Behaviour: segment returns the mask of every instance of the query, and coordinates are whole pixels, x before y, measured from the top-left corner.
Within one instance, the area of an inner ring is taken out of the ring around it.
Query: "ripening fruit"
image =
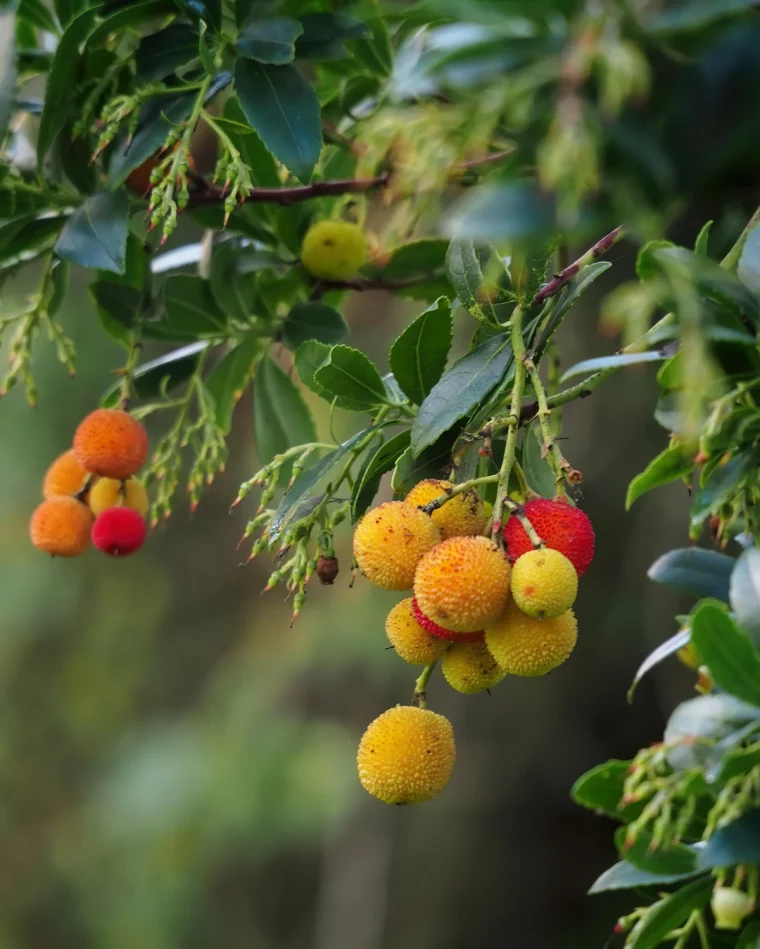
[[[383,713],[368,726],[360,742],[357,759],[359,776],[362,786],[372,795],[389,804],[412,804],[430,800],[443,791],[451,776],[455,760],[455,743],[451,723],[443,716],[432,711],[411,706],[396,706]]]
[[[54,556],[73,557],[81,555],[89,546],[92,518],[88,507],[71,496],[60,495],[44,501],[33,512],[29,527],[31,541],[35,547]]]
[[[86,470],[94,474],[121,480],[127,480],[142,467],[148,452],[148,436],[143,425],[126,412],[116,409],[97,409],[88,415],[80,424],[75,433],[73,447],[77,458]]]
[[[304,266],[311,275],[321,280],[330,281],[342,281],[351,278],[367,261],[367,244],[362,230],[355,224],[344,221],[325,220],[312,225],[306,233],[301,250],[301,259]]]
[[[504,614],[497,620],[486,627],[485,640],[488,649],[500,667],[507,673],[518,676],[541,676],[560,666],[570,655],[577,641],[577,623],[573,611],[569,610],[555,618],[541,620],[524,614],[511,600]]]
[[[479,642],[484,640],[484,633],[483,629],[468,633],[461,633],[446,629],[435,623],[428,617],[423,614],[415,598],[412,598],[412,610],[414,617],[421,627],[433,637],[438,638],[452,642],[465,643]]]
[[[92,528],[92,542],[97,549],[112,556],[126,556],[135,552],[142,546],[147,534],[147,526],[145,520],[133,509],[121,505],[107,509],[97,517]]]
[[[500,682],[507,673],[496,661],[484,642],[453,644],[444,655],[441,666],[444,677],[452,688],[464,694],[474,694],[491,688]]]
[[[442,539],[457,536],[472,536],[482,534],[485,530],[487,519],[484,509],[484,503],[474,488],[473,489],[455,497],[440,508],[434,511],[431,516],[433,521],[439,528]],[[419,507],[423,507],[443,494],[455,485],[445,480],[426,479],[418,483],[407,496],[405,500],[409,503]]]
[[[90,491],[88,501],[91,511],[95,517],[112,507],[123,505],[137,512],[143,518],[147,515],[149,504],[148,494],[143,484],[139,479],[133,477],[125,481],[109,478],[100,478]]]
[[[84,488],[88,476],[87,472],[77,458],[75,452],[71,449],[58,456],[48,469],[43,480],[43,496],[47,499],[63,495],[75,495]]]
[[[513,564],[511,587],[514,601],[521,610],[531,616],[542,618],[553,618],[565,613],[573,604],[577,594],[578,576],[571,562],[559,551],[546,548],[527,551]]]
[[[689,642],[677,651],[677,655],[682,664],[693,671],[699,670],[701,664],[701,660],[692,643]]]
[[[585,513],[565,501],[539,498],[525,503],[524,510],[525,514],[547,547],[562,552],[573,565],[580,576],[586,571],[593,559],[595,538],[591,521]],[[504,531],[509,557],[513,562],[534,547],[518,518],[513,516],[508,519]]]
[[[473,632],[481,629],[503,612],[508,599],[510,582],[510,565],[500,548],[486,537],[451,537],[435,547],[421,559],[414,578],[414,593],[420,610],[435,623],[454,632]]]
[[[387,616],[385,627],[388,639],[398,655],[405,661],[412,664],[426,665],[439,659],[446,650],[448,645],[445,639],[437,638],[431,635],[419,624],[415,618],[412,606],[413,598],[407,598],[396,604]]]
[[[406,590],[412,587],[417,566],[423,556],[440,541],[440,533],[430,518],[417,508],[402,501],[393,501],[384,503],[369,511],[356,527],[354,535],[354,554],[361,570],[374,585],[388,590]]]
[[[717,929],[730,930],[735,930],[739,929],[743,920],[754,911],[754,901],[743,891],[719,885],[713,892],[711,900],[711,907]]]

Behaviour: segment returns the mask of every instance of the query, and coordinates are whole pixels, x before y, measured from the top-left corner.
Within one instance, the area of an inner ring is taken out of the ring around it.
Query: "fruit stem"
[[[498,486],[494,509],[491,531],[494,539],[498,538],[502,539],[503,513],[508,491],[510,474],[514,465],[523,394],[526,376],[526,352],[522,332],[522,309],[518,304],[511,315],[511,339],[515,363],[515,368],[510,409],[510,414],[507,420],[508,430],[503,459],[497,482]]]
[[[485,484],[497,483],[499,479],[499,474],[493,474],[472,479],[453,486],[441,495],[422,507],[422,509],[426,514],[430,515],[456,496],[465,493],[474,487]]]
[[[543,455],[547,457],[554,474],[557,493],[562,495],[565,493],[564,484],[568,464],[564,458],[555,438],[551,422],[552,411],[548,404],[546,391],[540,378],[539,372],[532,360],[528,359],[525,364],[536,399],[538,407],[537,415],[543,440]]]
[[[507,496],[504,500],[504,505],[510,510],[511,514],[517,517],[535,549],[543,548],[545,545],[543,540],[538,534],[525,512],[523,506]]]
[[[428,682],[438,660],[436,659],[425,667],[420,675],[415,682],[415,686],[412,701],[412,705],[425,710],[427,707],[426,690]]]

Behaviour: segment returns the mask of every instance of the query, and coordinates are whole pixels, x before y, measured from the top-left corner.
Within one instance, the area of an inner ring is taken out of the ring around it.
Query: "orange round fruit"
[[[357,525],[354,535],[354,555],[361,570],[374,585],[389,590],[406,590],[412,587],[417,566],[421,559],[440,539],[440,533],[430,518],[416,507],[403,501],[390,501],[382,504],[368,512]]]
[[[29,527],[31,541],[36,548],[54,556],[67,557],[77,557],[89,547],[92,519],[89,509],[81,502],[70,496],[60,495],[44,501],[33,511]]]
[[[398,655],[405,661],[412,664],[426,665],[439,659],[447,649],[447,642],[443,639],[434,637],[419,624],[414,615],[412,598],[407,598],[396,604],[387,616],[385,626],[388,639]]]
[[[484,503],[474,488],[452,498],[430,515],[433,521],[439,529],[443,540],[455,536],[472,536],[484,533],[487,522]],[[427,479],[420,482],[410,491],[405,500],[409,503],[419,507],[423,507],[449,491],[455,485],[445,480]]]
[[[148,435],[142,424],[126,412],[118,409],[97,409],[88,415],[80,424],[75,433],[73,447],[77,459],[89,473],[120,480],[126,480],[136,473],[144,464],[148,451]]]
[[[71,449],[58,456],[48,469],[43,479],[43,496],[47,499],[63,495],[75,495],[83,489],[88,477],[88,473],[78,459],[74,451]]]

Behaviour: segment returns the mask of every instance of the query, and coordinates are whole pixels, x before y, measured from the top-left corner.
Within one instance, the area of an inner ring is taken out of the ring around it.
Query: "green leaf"
[[[663,939],[672,931],[684,923],[694,910],[704,908],[709,901],[714,881],[709,877],[704,879],[697,879],[680,888],[651,906],[635,929],[635,935],[629,942],[630,949],[653,949],[661,944]]]
[[[709,257],[708,249],[709,237],[714,221],[708,220],[702,227],[699,232],[695,241],[694,252],[699,255]]]
[[[623,889],[636,889],[640,887],[655,886],[659,887],[689,879],[702,871],[698,870],[688,873],[658,874],[639,869],[626,861],[620,861],[601,874],[589,890],[589,895]]]
[[[342,40],[367,36],[367,29],[363,23],[342,14],[322,13],[313,13],[301,17],[303,32],[296,42],[296,56],[301,59],[309,59],[323,61],[339,60],[348,57],[349,53]]]
[[[760,763],[760,745],[756,744],[746,748],[735,748],[724,757],[716,776],[716,781],[722,785],[733,779],[747,774]]]
[[[445,368],[452,339],[452,318],[448,299],[440,297],[402,332],[390,349],[389,360],[393,374],[401,389],[411,402],[420,406],[440,378]]]
[[[760,920],[754,920],[749,922],[742,931],[736,944],[735,949],[759,949],[760,945]]]
[[[206,390],[213,396],[216,407],[216,421],[222,431],[229,433],[235,407],[251,379],[256,362],[263,348],[262,338],[253,333],[246,333],[236,345],[212,370],[205,381]]]
[[[98,311],[99,316],[107,332],[124,345],[128,345],[131,339],[130,329],[138,318],[142,308],[142,290],[107,280],[100,280],[91,284],[89,290]]]
[[[700,0],[699,3],[683,2],[661,9],[654,8],[643,20],[642,24],[648,33],[662,35],[695,31],[705,28],[717,20],[747,11],[755,6],[755,0]]]
[[[111,14],[105,16],[87,38],[87,44],[93,46],[106,40],[111,34],[120,32],[128,27],[136,27],[145,22],[149,22],[158,16],[176,13],[176,8],[173,0],[141,0],[141,2],[133,2],[125,5]]]
[[[404,452],[399,458],[392,477],[392,487],[394,492],[404,494],[408,493],[419,481],[429,478],[440,478],[450,469],[452,448],[457,434],[454,430],[446,432],[431,445],[415,456],[411,447]]]
[[[523,452],[522,463],[525,476],[530,487],[543,497],[552,497],[556,489],[555,475],[547,458],[543,456],[543,443],[539,426],[533,424],[525,433],[523,444]]]
[[[213,247],[209,278],[211,291],[219,307],[227,316],[245,323],[249,321],[254,310],[258,295],[257,281],[255,272],[241,273],[239,264],[244,251],[235,241],[222,241]]]
[[[197,276],[185,275],[176,275],[166,278],[162,288],[162,294],[167,316],[163,321],[145,324],[144,331],[155,337],[170,339],[196,339],[202,336],[217,336],[226,334],[226,328],[224,316],[217,307],[207,281]]]
[[[720,693],[699,696],[678,705],[669,718],[664,734],[664,740],[670,746],[667,755],[668,762],[675,771],[702,769],[710,780],[722,761],[723,756],[760,724],[756,707],[728,694]]]
[[[133,376],[133,387],[138,397],[142,400],[153,398],[165,391],[167,392],[188,379],[193,373],[197,365],[199,356],[209,345],[206,340],[187,345],[139,366]],[[117,381],[106,392],[101,402],[104,407],[112,407],[118,404],[121,382]]]
[[[20,0],[18,7],[18,17],[26,21],[37,28],[53,33],[58,33],[59,29],[55,18],[42,1],[43,0]]]
[[[198,58],[199,40],[197,28],[187,23],[178,23],[174,22],[164,29],[143,37],[136,51],[135,58],[138,79],[143,83],[161,81],[171,75],[178,69]]]
[[[13,109],[16,79],[15,34],[16,30],[15,3],[7,3],[0,11],[0,143],[4,139]]]
[[[760,549],[751,545],[742,553],[736,562],[730,577],[729,596],[731,607],[739,624],[756,645],[760,645]]]
[[[594,281],[612,266],[608,261],[598,261],[583,268],[578,275],[571,280],[563,291],[556,298],[549,318],[539,340],[536,345],[534,360],[537,365],[544,352],[549,341],[562,323],[568,312]]]
[[[65,224],[55,247],[56,254],[61,258],[85,267],[94,268],[118,274],[124,274],[128,228],[128,200],[125,191],[113,192],[101,191],[90,197],[78,208]]]
[[[391,258],[378,272],[383,278],[391,280],[401,280],[442,271],[446,264],[446,258],[450,241],[440,238],[424,238],[409,242],[399,245],[393,249]]]
[[[666,449],[652,461],[642,473],[637,476],[630,482],[626,496],[625,507],[628,511],[635,501],[650,490],[689,476],[693,466],[693,457],[691,453],[685,453],[683,447],[678,445]]]
[[[352,489],[350,508],[352,523],[356,523],[370,506],[378,490],[383,475],[392,470],[400,456],[408,449],[410,438],[410,430],[405,430],[398,433],[379,447],[375,453],[371,456]]]
[[[746,702],[760,706],[760,654],[748,637],[720,607],[708,603],[701,606],[693,616],[691,639],[703,663],[708,666],[712,678],[720,688]]]
[[[486,185],[471,189],[469,194],[457,201],[449,215],[447,231],[475,239],[529,245],[550,239],[555,233],[556,229],[554,198],[534,185],[521,182],[499,185]]]
[[[514,306],[514,302],[506,297],[506,293],[494,285],[494,280],[486,281],[481,264],[481,259],[487,262],[497,256],[491,247],[477,247],[471,238],[454,236],[451,241],[446,259],[446,263],[449,279],[461,304],[474,318],[491,325],[499,325],[507,320]],[[503,271],[503,265],[499,264],[499,268]]]
[[[737,276],[747,288],[755,293],[760,292],[760,225],[756,224],[750,231],[743,244],[737,268]]]
[[[503,378],[513,358],[512,351],[508,334],[501,334],[483,342],[452,366],[433,388],[423,402],[413,425],[411,449],[415,456],[432,444],[457,421],[471,411]]]
[[[301,181],[308,182],[320,154],[322,143],[322,130],[319,104],[312,86],[292,65],[272,66],[245,59],[238,59],[235,68],[235,84],[240,104],[247,119],[271,153]]]
[[[697,847],[699,854],[699,864],[701,868],[710,869],[717,867],[730,867],[743,864],[756,864],[760,862],[760,809],[753,809],[737,820],[721,828],[711,836],[703,848]]]
[[[638,684],[646,673],[689,643],[690,639],[690,629],[683,629],[653,650],[640,665],[635,675],[627,694],[627,699],[630,704],[633,700],[634,693]]]
[[[662,268],[655,255],[656,251],[676,247],[671,241],[665,240],[651,240],[641,247],[637,255],[636,266],[636,272],[641,282],[656,279],[662,274]]]
[[[314,382],[331,398],[337,396],[341,399],[342,406],[357,411],[365,411],[387,403],[388,399],[378,370],[365,354],[358,350],[344,345],[337,345],[332,347],[326,360],[314,373]]]
[[[727,603],[729,598],[729,580],[736,561],[719,552],[693,547],[672,550],[658,558],[648,571],[647,575],[651,580],[674,588],[680,592],[697,597],[712,597]]]
[[[274,17],[269,19],[250,21],[239,34],[235,44],[236,50],[243,56],[266,64],[283,65],[292,62],[295,55],[295,41],[303,32],[303,27],[295,20],[285,17]]]
[[[693,849],[683,844],[663,844],[659,846],[653,846],[653,835],[645,830],[638,832],[634,841],[629,845],[626,839],[627,829],[624,825],[615,831],[615,842],[621,857],[640,869],[659,874],[688,874],[697,871],[697,857]]]
[[[217,70],[212,53],[206,38],[206,33],[208,28],[205,21],[201,21],[200,25],[198,41],[198,52],[201,64],[207,75],[212,77],[217,74]]]
[[[113,190],[123,184],[131,172],[152,156],[164,143],[173,125],[178,125],[187,120],[191,114],[195,98],[193,92],[179,95],[170,95],[152,98],[140,110],[137,130],[129,143],[127,130],[123,129],[116,138],[109,152],[108,185]]]
[[[230,136],[246,162],[250,166],[253,184],[258,187],[277,187],[281,185],[276,163],[272,155],[256,132],[251,129],[252,133],[242,135],[230,131]],[[237,124],[247,124],[245,114],[237,98],[231,98],[225,105],[223,114],[225,118]]]
[[[315,441],[316,435],[313,420],[300,392],[283,369],[267,355],[258,366],[254,384],[254,434],[256,448],[260,464],[266,464],[276,455],[295,445]]]
[[[31,261],[52,249],[65,222],[67,212],[55,212],[51,211],[25,217],[0,226],[0,272]]]
[[[571,798],[580,805],[618,820],[623,820],[624,809],[620,806],[624,791],[624,785],[631,762],[613,759],[594,767],[577,779],[571,790]]]
[[[282,339],[286,346],[295,351],[305,340],[315,340],[331,345],[342,342],[349,334],[349,329],[341,313],[333,307],[321,302],[297,302],[291,309],[282,326]]]
[[[616,368],[652,362],[659,362],[670,358],[667,354],[663,352],[648,351],[650,352],[633,353],[627,354],[623,353],[584,360],[574,365],[563,374],[560,380],[562,382],[579,375],[596,372],[603,369]]]
[[[295,355],[295,364],[297,373],[301,381],[314,392],[324,398],[329,399],[329,397],[325,392],[316,382],[314,377],[317,370],[322,366],[329,356],[331,347],[327,344],[314,340],[308,340],[300,345]]]
[[[65,31],[58,44],[47,80],[45,101],[40,123],[37,146],[38,167],[41,171],[44,161],[51,147],[61,131],[77,100],[78,92],[77,76],[80,62],[80,47],[93,30],[97,21],[97,11],[90,9],[81,13],[67,25]],[[59,11],[59,18],[63,24],[67,22]]]

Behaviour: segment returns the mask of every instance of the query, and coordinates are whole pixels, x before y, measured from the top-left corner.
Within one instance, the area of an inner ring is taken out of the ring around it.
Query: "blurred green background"
[[[614,860],[610,822],[573,806],[567,793],[579,773],[610,756],[625,757],[660,737],[665,715],[692,692],[694,677],[674,661],[657,668],[628,707],[624,695],[637,666],[650,649],[674,631],[679,598],[647,581],[646,569],[662,551],[687,543],[686,490],[678,484],[647,495],[628,515],[622,509],[627,484],[665,444],[668,435],[651,420],[656,394],[651,368],[622,372],[591,398],[568,407],[563,452],[584,474],[581,503],[597,527],[597,558],[581,585],[577,604],[581,638],[571,661],[545,679],[504,681],[491,695],[460,696],[436,675],[429,691],[430,706],[452,718],[459,755],[452,783],[433,803],[411,808],[389,808],[364,794],[355,775],[355,748],[366,723],[392,704],[409,701],[416,672],[386,649],[383,618],[398,596],[373,589],[361,578],[350,590],[350,531],[343,529],[340,576],[334,587],[315,587],[294,629],[280,590],[260,595],[272,566],[265,558],[240,568],[248,552],[235,550],[256,496],[228,515],[240,481],[254,472],[250,394],[236,411],[229,465],[191,519],[182,497],[170,522],[155,532],[140,555],[119,562],[91,553],[76,561],[50,560],[31,548],[26,528],[48,462],[69,446],[74,427],[107,387],[122,355],[99,329],[81,271],[62,319],[78,346],[80,372],[70,381],[47,345],[38,345],[39,408],[30,410],[17,390],[0,404],[0,557],[0,946],[28,949],[178,949],[217,946],[227,949],[456,949],[463,946],[602,947],[627,899],[584,896],[594,877]],[[622,243],[609,255],[615,262],[562,331],[563,365],[617,348],[598,331],[599,297],[632,275],[635,249]],[[346,308],[354,343],[382,363],[390,341],[419,309],[379,293],[350,298]],[[728,201],[719,221],[717,241],[726,244],[741,225],[741,208]],[[671,231],[675,239],[690,244],[707,211],[697,207]],[[29,292],[20,277],[3,288],[6,301]],[[324,404],[314,405],[321,436],[330,433]],[[347,435],[355,421],[343,415],[336,425]]]

